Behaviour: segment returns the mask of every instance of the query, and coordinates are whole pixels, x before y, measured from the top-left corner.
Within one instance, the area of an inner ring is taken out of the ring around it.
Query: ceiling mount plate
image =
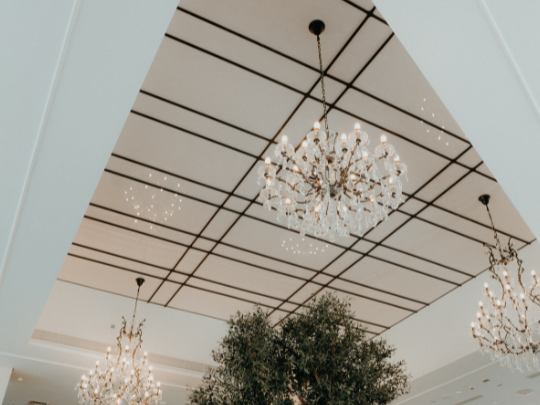
[[[319,36],[325,29],[325,25],[323,21],[319,20],[314,20],[309,24],[309,28],[310,32],[317,36]]]
[[[142,286],[142,285],[145,281],[145,279],[143,278],[137,278],[136,280],[137,284],[139,287]]]
[[[489,203],[490,199],[490,195],[486,194],[479,196],[479,201],[483,204],[487,206]]]

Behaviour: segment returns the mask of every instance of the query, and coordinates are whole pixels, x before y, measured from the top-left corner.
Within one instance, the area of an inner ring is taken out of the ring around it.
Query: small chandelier
[[[137,325],[135,317],[140,288],[145,281],[142,277],[136,279],[138,287],[134,313],[129,327],[127,327],[126,320],[123,316],[123,325],[117,339],[116,356],[112,356],[110,346],[107,350],[105,362],[105,369],[100,369],[100,361],[96,362],[95,369],[89,371],[89,376],[83,375],[76,387],[80,404],[87,405],[149,405],[160,402],[162,398],[162,392],[159,382],[154,384],[154,377],[152,373],[152,368],[149,364],[147,352],[142,353],[142,330],[145,319]]]
[[[540,318],[538,312],[540,305],[540,286],[534,270],[525,275],[525,270],[516,250],[509,239],[508,246],[502,246],[494,226],[488,204],[490,199],[490,195],[482,195],[479,199],[486,207],[496,243],[495,247],[486,244],[490,265],[489,269],[494,286],[491,290],[488,283],[483,284],[485,288],[483,301],[479,301],[479,310],[477,314],[477,321],[471,324],[472,335],[476,340],[482,352],[491,354],[493,360],[499,360],[511,369],[523,371],[524,365],[528,370],[536,369],[540,370],[540,364],[538,356],[540,352]]]
[[[403,200],[401,177],[407,173],[406,165],[402,163],[393,146],[388,143],[385,135],[381,135],[381,144],[375,147],[374,155],[368,150],[369,140],[367,133],[362,130],[358,122],[350,134],[340,134],[328,130],[328,125],[320,37],[325,27],[323,21],[318,20],[311,22],[309,29],[317,38],[321,79],[324,131],[320,127],[320,123],[316,122],[312,130],[296,151],[288,141],[287,135],[283,135],[274,152],[278,166],[273,165],[270,157],[266,158],[264,167],[259,168],[258,184],[264,187],[259,194],[267,210],[275,209],[278,214],[278,221],[286,221],[289,228],[299,229],[302,236],[309,232],[318,237],[329,236],[330,240],[335,240],[335,235],[348,236],[352,232],[362,237],[363,231],[375,226],[380,222],[388,218],[388,210],[397,208]]]

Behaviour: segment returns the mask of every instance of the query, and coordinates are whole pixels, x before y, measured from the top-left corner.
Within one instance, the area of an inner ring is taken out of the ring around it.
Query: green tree
[[[316,405],[386,405],[409,390],[409,376],[405,374],[404,362],[390,363],[390,359],[395,350],[382,339],[367,340],[365,331],[353,318],[348,300],[340,300],[333,295],[327,294],[309,302],[302,312],[286,318],[279,327],[272,327],[266,313],[260,308],[249,314],[238,314],[229,321],[229,331],[221,343],[219,349],[213,352],[213,359],[219,365],[204,376],[201,386],[191,391],[190,400],[193,405]]]

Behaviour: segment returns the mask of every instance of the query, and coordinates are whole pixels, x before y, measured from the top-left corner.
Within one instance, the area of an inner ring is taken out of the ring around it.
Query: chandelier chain
[[[497,231],[496,231],[492,217],[488,204],[486,204],[486,209],[488,213],[491,225],[492,230],[494,234],[494,237],[497,243],[497,247],[499,248],[500,246],[500,242]]]
[[[324,72],[323,68],[322,55],[320,37],[321,36],[317,35],[318,51],[320,69],[321,77],[320,79],[321,81],[322,97],[324,116],[325,132],[328,136],[329,132],[327,114],[327,108],[325,92],[324,79]]]

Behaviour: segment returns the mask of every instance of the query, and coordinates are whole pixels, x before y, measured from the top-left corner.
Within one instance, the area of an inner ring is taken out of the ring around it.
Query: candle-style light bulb
[[[287,144],[288,140],[288,137],[285,135],[283,135],[281,139],[281,140],[283,144]]]
[[[381,138],[381,143],[384,144],[387,142],[387,139],[386,135],[382,134],[380,140]]]
[[[306,149],[308,145],[307,141],[304,140],[302,143],[302,147],[305,149]]]
[[[341,141],[343,144],[347,143],[347,136],[344,132],[341,136]]]
[[[270,157],[266,157],[265,162],[265,163],[268,167],[271,163],[271,159]]]
[[[356,132],[359,132],[361,128],[361,127],[360,123],[355,123],[354,128]]]
[[[320,130],[320,125],[319,121],[316,121],[314,124],[314,128],[316,131]]]

